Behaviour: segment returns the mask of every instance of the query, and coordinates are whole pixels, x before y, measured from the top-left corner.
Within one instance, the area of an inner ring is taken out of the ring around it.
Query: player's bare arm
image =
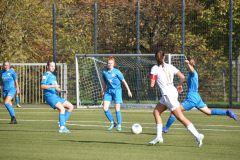
[[[122,82],[126,88],[128,92],[128,96],[131,97],[132,97],[132,94],[128,85],[126,81],[123,79]]]
[[[194,71],[194,67],[190,64],[189,60],[185,60],[186,65],[189,71],[193,73]]]
[[[150,86],[152,89],[155,85],[157,77],[157,75],[155,75],[151,74],[150,77]]]
[[[178,93],[181,93],[183,90],[182,84],[183,84],[185,80],[185,77],[179,70],[176,75],[178,76],[179,80],[178,86],[177,87]]]
[[[15,80],[16,91],[18,95],[20,92],[19,85],[17,80]]]
[[[53,85],[43,85],[42,83],[41,88],[42,89],[57,88],[55,89],[59,88],[61,87],[57,84]]]

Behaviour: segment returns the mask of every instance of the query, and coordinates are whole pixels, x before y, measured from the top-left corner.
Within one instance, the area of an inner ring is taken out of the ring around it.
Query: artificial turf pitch
[[[67,125],[71,132],[70,134],[62,134],[58,133],[58,113],[49,107],[33,107],[29,106],[15,109],[18,121],[17,125],[9,124],[9,116],[5,108],[1,105],[0,114],[0,160],[93,160],[170,160],[239,160],[240,154],[240,121],[235,121],[227,117],[217,116],[209,117],[196,110],[185,112],[186,117],[190,119],[199,131],[205,135],[202,148],[198,148],[193,137],[180,123],[176,121],[168,133],[163,135],[165,143],[152,146],[147,143],[155,137],[155,129],[154,120],[152,114],[152,109],[122,109],[123,123],[123,132],[118,132],[114,129],[111,131],[107,131],[108,123],[101,109],[75,109]],[[139,135],[132,134],[130,127],[135,122],[141,123],[144,132]],[[169,112],[163,113],[163,121],[166,122]],[[234,110],[239,116],[240,110]]]

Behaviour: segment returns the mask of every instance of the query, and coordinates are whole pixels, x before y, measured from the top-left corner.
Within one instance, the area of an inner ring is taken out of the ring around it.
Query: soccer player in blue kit
[[[41,89],[43,89],[44,94],[44,98],[49,105],[54,109],[57,109],[59,112],[59,124],[60,126],[59,133],[70,133],[66,126],[66,122],[69,118],[74,107],[73,106],[71,103],[62,98],[57,95],[57,92],[62,92],[62,91],[56,80],[56,76],[52,73],[55,71],[55,63],[53,62],[49,62],[48,61],[47,66],[48,71],[43,74],[41,82]]]
[[[211,115],[228,116],[233,119],[237,121],[238,117],[234,112],[230,110],[214,109],[209,109],[205,103],[203,101],[200,96],[198,92],[198,74],[194,68],[196,63],[194,59],[190,57],[189,56],[185,62],[189,72],[188,73],[187,85],[188,85],[187,95],[185,101],[181,103],[181,110],[184,111],[188,111],[195,107],[199,110],[207,115]],[[166,133],[170,130],[169,129],[175,120],[176,119],[174,115],[171,114],[165,126],[164,126],[162,131],[165,133]]]
[[[121,127],[122,119],[120,108],[120,105],[123,103],[122,98],[122,90],[121,83],[123,83],[126,88],[128,92],[128,96],[132,98],[132,94],[127,83],[124,78],[123,74],[118,69],[114,68],[115,62],[115,58],[113,57],[109,57],[107,63],[107,69],[103,70],[102,74],[104,81],[103,89],[104,93],[103,104],[103,109],[107,118],[110,122],[110,125],[108,129],[109,131],[112,130],[115,125],[114,119],[111,112],[109,108],[109,106],[112,100],[116,101],[115,102],[115,109],[117,121],[117,131],[122,131],[122,125]]]
[[[17,124],[17,119],[16,121],[15,113],[14,109],[12,105],[12,100],[16,93],[18,94],[19,92],[19,87],[17,79],[17,75],[15,71],[11,69],[10,68],[10,63],[6,61],[6,62],[3,63],[3,70],[1,70],[0,74],[1,82],[1,86],[3,90],[3,94],[4,104],[8,111],[11,117],[11,121],[10,124]]]

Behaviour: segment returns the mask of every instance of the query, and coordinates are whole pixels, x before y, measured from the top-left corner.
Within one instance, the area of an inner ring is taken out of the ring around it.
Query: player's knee
[[[57,104],[56,107],[62,115],[63,114],[65,113],[65,109],[63,105],[59,104]]]
[[[74,107],[70,102],[67,107],[68,111],[71,112],[74,108]]]
[[[179,115],[175,115],[175,116],[180,122],[184,122],[186,118],[183,114],[177,114]]]
[[[12,104],[11,101],[11,99],[7,98],[4,100],[4,104]]]
[[[4,106],[7,106],[12,105],[10,103],[6,102],[5,101]]]

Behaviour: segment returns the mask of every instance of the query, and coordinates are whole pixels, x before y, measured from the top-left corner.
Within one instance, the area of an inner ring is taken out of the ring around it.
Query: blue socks
[[[211,111],[211,115],[227,115],[227,114],[226,110],[218,109],[212,109]]]
[[[227,115],[226,111],[221,109],[212,109],[211,111],[211,115]],[[174,115],[170,115],[170,117],[169,117],[167,122],[165,126],[166,128],[170,128],[171,126],[174,122],[176,118]]]
[[[11,104],[7,103],[4,104],[8,111],[11,117],[15,117],[15,113],[14,109]]]
[[[121,111],[116,111],[116,116],[118,125],[121,125],[122,121]]]
[[[105,113],[106,116],[110,122],[114,122],[114,120],[111,112],[108,108],[107,112],[106,110]],[[118,125],[121,125],[122,121],[121,111],[116,111],[116,116]]]
[[[174,122],[176,118],[174,115],[170,115],[170,117],[169,117],[167,122],[165,126],[165,127],[170,128],[171,126]]]
[[[68,121],[69,117],[70,119],[71,112],[65,111],[65,121]]]
[[[63,126],[65,126],[65,114],[61,114],[60,112],[59,117],[59,123],[60,127]]]
[[[109,109],[106,111],[104,111],[107,118],[110,122],[113,122],[114,121],[111,111]]]
[[[19,97],[20,96],[16,95],[15,98],[16,105],[19,105],[20,103]]]

